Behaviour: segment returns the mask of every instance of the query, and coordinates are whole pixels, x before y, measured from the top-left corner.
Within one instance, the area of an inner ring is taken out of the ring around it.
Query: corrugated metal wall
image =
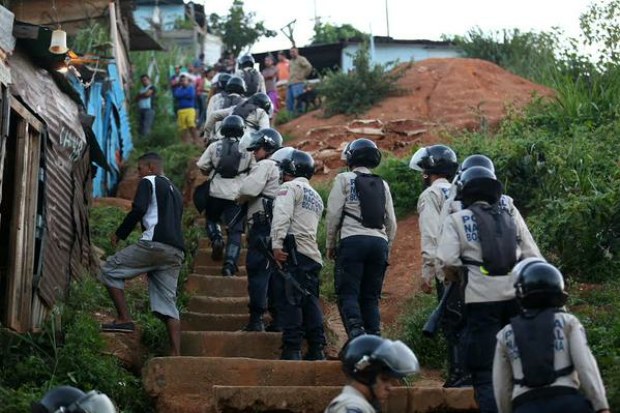
[[[13,82],[11,93],[18,96],[44,120],[48,128],[48,139],[45,152],[46,164],[45,197],[45,220],[46,228],[43,249],[43,264],[41,277],[37,292],[44,303],[51,307],[59,297],[64,297],[71,278],[79,277],[90,265],[90,244],[88,222],[88,210],[91,187],[89,183],[90,162],[86,139],[78,115],[78,105],[59,90],[48,72],[33,65],[25,55],[17,52],[10,59]]]

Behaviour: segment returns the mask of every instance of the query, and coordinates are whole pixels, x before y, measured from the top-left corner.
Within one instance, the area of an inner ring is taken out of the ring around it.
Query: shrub
[[[325,99],[324,107],[326,116],[332,116],[337,114],[354,115],[362,113],[387,96],[400,91],[396,83],[405,73],[409,65],[402,65],[394,68],[394,63],[383,65],[377,64],[371,65],[369,52],[367,46],[359,49],[353,57],[354,70],[350,73],[343,73],[339,71],[328,72],[322,80],[318,88],[319,92]]]
[[[419,196],[423,190],[423,181],[421,175],[417,172],[409,168],[409,158],[401,159],[393,157],[385,157],[379,167],[374,170],[374,173],[378,174],[389,184],[395,209],[397,216],[401,217],[408,213],[416,210],[417,202]]]

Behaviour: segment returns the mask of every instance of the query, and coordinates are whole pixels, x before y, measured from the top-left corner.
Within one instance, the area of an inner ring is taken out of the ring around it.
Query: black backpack
[[[467,262],[467,259],[462,261],[467,264],[481,265],[486,271],[488,275],[494,275],[501,276],[509,274],[517,261],[517,229],[513,218],[507,209],[501,206],[499,202],[492,205],[480,203],[476,203],[468,207],[473,213],[482,250],[483,262]]]
[[[343,214],[359,221],[365,228],[382,229],[385,223],[385,206],[386,198],[384,182],[382,178],[378,175],[355,172],[356,176],[354,183],[354,187],[351,188],[357,195],[360,204],[361,214],[361,218],[347,212]]]
[[[239,139],[223,137],[221,141],[222,143],[220,159],[215,171],[223,178],[230,179],[234,178],[241,173],[239,170],[239,166],[241,161],[242,155],[239,149]]]
[[[243,70],[243,78],[245,82],[246,86],[246,90],[245,95],[249,97],[253,95],[258,92],[258,90],[260,83],[260,77],[261,75],[256,69],[252,68],[248,70]]]
[[[243,101],[243,98],[239,95],[235,94],[233,95],[226,92],[222,92],[223,94],[223,99],[221,107],[218,109],[224,109],[237,105]]]

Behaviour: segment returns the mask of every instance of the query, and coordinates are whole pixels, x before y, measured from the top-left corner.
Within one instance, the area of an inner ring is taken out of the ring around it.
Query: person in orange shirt
[[[289,78],[289,60],[288,60],[284,51],[280,51],[278,54],[278,62],[276,66],[278,70],[278,80],[288,80]]]

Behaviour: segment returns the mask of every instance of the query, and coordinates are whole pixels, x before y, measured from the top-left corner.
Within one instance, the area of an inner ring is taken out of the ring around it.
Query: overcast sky
[[[244,11],[256,13],[255,20],[263,20],[267,28],[277,31],[279,36],[272,38],[263,38],[251,48],[253,53],[290,48],[290,41],[278,30],[295,19],[294,34],[295,40],[298,46],[308,45],[312,36],[315,15],[323,21],[338,25],[349,23],[363,32],[371,32],[375,35],[387,35],[389,21],[389,35],[397,39],[420,39],[439,40],[442,34],[463,35],[471,28],[477,26],[486,31],[507,28],[518,28],[524,31],[534,30],[538,31],[547,30],[554,26],[562,27],[570,36],[576,36],[579,32],[579,15],[586,11],[592,0],[389,0],[244,0]],[[207,13],[215,12],[220,15],[227,15],[233,0],[194,0],[205,4]],[[386,3],[388,12],[386,17]]]

